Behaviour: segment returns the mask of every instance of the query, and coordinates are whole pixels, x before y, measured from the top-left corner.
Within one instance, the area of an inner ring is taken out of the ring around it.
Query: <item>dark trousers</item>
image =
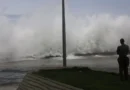
[[[128,70],[129,62],[129,58],[127,57],[119,57],[118,60],[119,65],[119,69],[120,79],[122,80],[126,79],[124,80],[128,80]]]

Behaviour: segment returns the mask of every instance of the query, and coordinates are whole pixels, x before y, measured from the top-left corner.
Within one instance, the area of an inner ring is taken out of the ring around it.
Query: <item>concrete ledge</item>
[[[84,89],[80,89],[69,85],[65,84],[52,80],[51,80],[47,78],[46,78],[36,75],[29,73],[31,74],[27,74],[24,78],[20,85],[19,86],[17,90],[82,90]]]

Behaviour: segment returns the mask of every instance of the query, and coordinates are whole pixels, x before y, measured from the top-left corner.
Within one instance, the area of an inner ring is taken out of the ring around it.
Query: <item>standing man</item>
[[[129,46],[125,44],[125,40],[123,38],[121,39],[120,40],[121,45],[120,46],[119,45],[117,49],[117,53],[119,56],[118,61],[119,65],[119,69],[120,79],[123,80],[123,79],[128,80],[128,72],[129,62],[129,58],[127,56],[129,52]]]

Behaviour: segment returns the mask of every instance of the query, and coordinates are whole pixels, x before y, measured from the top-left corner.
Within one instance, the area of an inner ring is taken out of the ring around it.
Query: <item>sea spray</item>
[[[37,9],[33,12],[27,15],[23,15],[14,23],[9,21],[9,20],[10,19],[3,15],[0,16],[0,44],[0,48],[1,58],[10,56],[11,58],[14,57],[35,56],[45,55],[50,54],[57,54],[62,55],[62,27],[61,10],[61,6],[53,7],[54,6],[46,7],[48,6]],[[116,49],[119,44],[119,40],[120,38],[124,38],[126,40],[127,44],[130,44],[130,35],[129,31],[130,27],[130,16],[125,15],[123,16],[117,15],[119,16],[114,16],[110,14],[109,14],[87,15],[83,17],[84,16],[77,16],[72,12],[69,11],[69,7],[66,10],[66,23],[67,43],[67,54],[80,53],[87,53],[108,52],[115,52]]]

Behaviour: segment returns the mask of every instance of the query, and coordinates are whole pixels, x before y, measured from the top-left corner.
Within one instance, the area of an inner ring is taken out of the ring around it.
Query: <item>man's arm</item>
[[[127,48],[127,56],[129,54],[130,50],[129,51],[129,46],[127,46],[128,50]]]
[[[119,46],[118,46],[116,51],[119,56]]]

